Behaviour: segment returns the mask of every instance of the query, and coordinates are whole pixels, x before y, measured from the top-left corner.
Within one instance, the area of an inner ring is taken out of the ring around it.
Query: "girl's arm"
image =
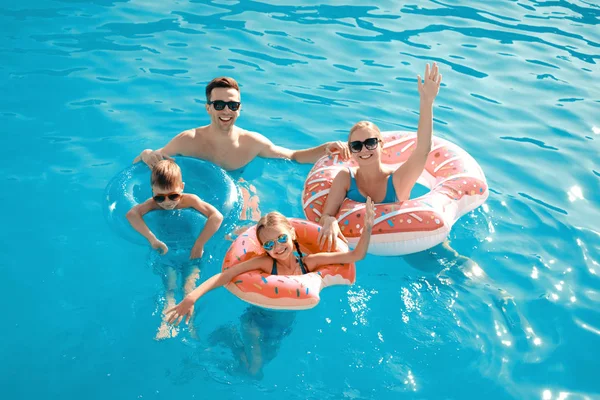
[[[333,181],[327,199],[325,203],[320,221],[322,228],[319,233],[317,241],[321,250],[331,251],[337,237],[340,236],[345,240],[342,235],[335,215],[338,213],[339,209],[345,198],[350,184],[350,173],[346,170],[341,170],[337,175]]]
[[[153,199],[148,199],[143,203],[136,205],[126,213],[126,217],[134,229],[139,233],[146,238],[153,248],[162,250],[164,255],[168,250],[167,246],[159,240],[155,236],[145,223],[142,216],[158,208]]]
[[[357,245],[354,250],[347,252],[339,252],[317,253],[307,256],[303,259],[309,271],[311,271],[323,265],[343,263],[352,263],[361,260],[365,257],[369,245],[375,214],[374,204],[370,197],[368,197],[365,207],[365,214],[362,232]]]
[[[187,325],[193,312],[193,307],[195,302],[209,291],[227,284],[236,276],[243,273],[254,270],[259,270],[270,274],[272,266],[272,260],[268,255],[263,255],[240,263],[232,267],[221,273],[218,273],[209,278],[186,296],[180,303],[166,311],[165,314],[168,318],[168,322],[171,323],[177,320],[176,325],[179,325],[185,316]]]
[[[191,252],[190,258],[193,259],[202,257],[204,246],[206,243],[220,227],[223,220],[223,215],[213,206],[203,201],[197,196],[193,194],[185,194],[184,201],[182,208],[192,207],[208,218],[207,221],[203,229],[196,240]]]

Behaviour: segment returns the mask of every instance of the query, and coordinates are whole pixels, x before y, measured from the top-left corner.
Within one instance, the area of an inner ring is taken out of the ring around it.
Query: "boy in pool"
[[[169,251],[166,244],[158,239],[147,226],[143,219],[144,215],[151,211],[193,208],[205,216],[207,220],[205,225],[191,250],[190,259],[197,259],[202,257],[204,250],[204,246],[219,228],[223,220],[222,214],[213,206],[203,201],[197,196],[193,194],[183,193],[184,186],[180,167],[172,160],[162,160],[154,165],[151,175],[151,184],[153,197],[127,211],[126,217],[134,229],[147,239],[151,246],[164,255]],[[176,335],[177,331],[171,329],[167,323],[165,311],[175,305],[174,291],[177,279],[176,273],[173,267],[165,265],[164,274],[166,293],[166,300],[163,311],[163,319],[155,339],[162,339]],[[183,288],[185,295],[189,294],[195,287],[200,275],[200,270],[195,264],[185,276]]]

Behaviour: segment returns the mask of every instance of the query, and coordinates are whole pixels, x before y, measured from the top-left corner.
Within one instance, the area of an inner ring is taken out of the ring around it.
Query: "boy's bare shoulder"
[[[159,208],[153,198],[150,198],[145,201],[141,203],[134,206],[130,211],[134,211],[134,210],[141,213],[142,215],[148,212],[156,210]]]
[[[195,194],[191,193],[183,193],[182,196],[180,203],[181,208],[183,208],[192,207],[192,206],[203,202],[200,198],[200,197]]]

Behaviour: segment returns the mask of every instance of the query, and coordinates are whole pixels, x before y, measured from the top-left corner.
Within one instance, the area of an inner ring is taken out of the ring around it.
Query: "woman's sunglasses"
[[[354,141],[350,142],[350,149],[352,153],[358,153],[362,151],[363,145],[365,146],[367,150],[372,150],[376,149],[380,140],[378,138],[374,137],[375,138],[369,138],[363,141]]]
[[[175,193],[164,194],[160,194],[153,196],[153,200],[157,203],[161,203],[165,201],[167,198],[172,201],[176,201],[180,199],[182,193],[178,193],[174,192]]]
[[[273,240],[269,240],[271,241],[268,241],[263,244],[263,248],[267,251],[271,251],[274,247],[275,243]],[[276,239],[278,243],[286,243],[288,239],[288,235],[286,234],[282,234]]]
[[[207,101],[207,104],[212,105],[217,110],[223,110],[225,107],[227,105],[231,111],[237,111],[242,103],[234,101],[228,101],[216,100],[214,101]]]

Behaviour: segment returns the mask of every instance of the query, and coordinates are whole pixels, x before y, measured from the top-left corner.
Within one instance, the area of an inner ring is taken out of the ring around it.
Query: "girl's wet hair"
[[[350,129],[350,131],[348,137],[348,145],[351,141],[351,138],[353,133],[357,130],[362,129],[367,129],[373,132],[380,141],[384,141],[380,130],[377,125],[369,121],[361,121],[357,123]]]
[[[262,246],[263,242],[260,238],[260,234],[261,230],[268,227],[278,226],[283,226],[292,233],[293,227],[287,218],[282,214],[278,212],[274,211],[269,213],[265,215],[258,221],[256,229],[256,236]]]
[[[157,185],[165,189],[171,188],[175,188],[182,185],[182,175],[180,167],[172,160],[162,160],[155,164],[152,170],[151,179],[151,186]]]
[[[293,227],[287,218],[282,214],[278,212],[274,211],[269,213],[265,215],[258,221],[256,229],[256,236],[260,244],[262,245],[265,243],[260,239],[260,235],[261,230],[268,227],[281,226],[285,227],[290,233],[294,233]],[[296,251],[301,261],[303,261],[304,257],[297,239],[293,239],[293,243]]]

